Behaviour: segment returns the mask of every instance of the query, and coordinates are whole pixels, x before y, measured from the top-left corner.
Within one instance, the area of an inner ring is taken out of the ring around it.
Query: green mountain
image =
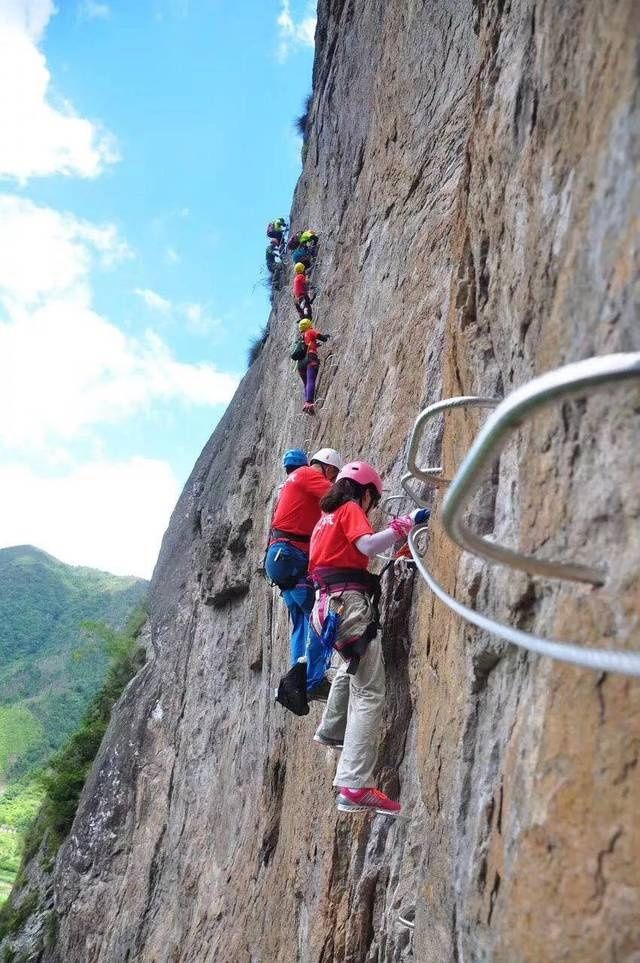
[[[120,577],[89,568],[68,566],[31,545],[0,549],[0,789],[40,765],[59,749],[76,727],[91,698],[103,682],[109,659],[108,653],[88,637],[82,625],[88,621],[101,621],[116,629],[122,629],[134,610],[142,603],[149,587],[146,581],[131,577]]]

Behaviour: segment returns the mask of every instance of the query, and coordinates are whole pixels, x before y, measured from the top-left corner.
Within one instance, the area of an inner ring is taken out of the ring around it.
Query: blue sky
[[[0,98],[0,379],[0,482],[9,496],[0,512],[0,546],[29,541],[72,563],[149,576],[174,501],[245,368],[248,342],[266,322],[269,306],[263,283],[266,221],[287,212],[300,167],[300,144],[292,124],[311,86],[314,4],[303,0],[249,0],[241,5],[222,0],[59,0],[56,11],[51,0],[0,0],[0,44],[12,54],[0,69],[0,86],[19,96]]]

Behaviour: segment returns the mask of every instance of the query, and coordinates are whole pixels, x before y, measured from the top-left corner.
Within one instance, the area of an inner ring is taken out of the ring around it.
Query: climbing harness
[[[604,583],[605,573],[600,568],[576,563],[540,560],[520,553],[476,535],[460,518],[478,484],[480,471],[499,453],[510,433],[520,426],[527,417],[541,408],[561,399],[584,396],[588,391],[599,389],[609,384],[640,378],[640,351],[591,358],[553,370],[517,389],[497,407],[478,434],[448,488],[442,511],[444,531],[458,546],[492,563],[502,564],[528,573],[586,583],[598,587]],[[544,638],[500,623],[471,609],[447,593],[428,570],[420,553],[417,541],[426,526],[420,526],[410,533],[408,542],[418,570],[436,596],[461,617],[482,629],[525,649],[598,671],[612,671],[640,677],[640,653],[596,648]],[[413,478],[416,467],[414,456],[408,474]]]
[[[310,542],[311,536],[298,533],[291,532],[276,528],[272,528],[270,534],[270,540],[276,540],[283,539],[289,541]]]
[[[327,634],[333,648],[348,662],[347,673],[353,675],[357,670],[360,660],[364,654],[369,643],[374,639],[381,627],[379,607],[381,595],[381,578],[393,562],[389,562],[378,575],[365,570],[349,568],[336,568],[316,569],[313,574],[313,582],[316,589],[316,599],[320,601],[324,595],[327,599],[327,612],[323,624],[323,629],[329,614],[338,616],[332,622]],[[352,590],[361,592],[370,598],[372,606],[372,618],[360,636],[335,644],[339,628],[340,610],[331,614],[330,607],[332,602],[340,603],[341,593]]]

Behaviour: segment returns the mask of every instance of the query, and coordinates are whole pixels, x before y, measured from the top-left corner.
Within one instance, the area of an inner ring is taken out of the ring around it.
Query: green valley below
[[[44,790],[38,777],[48,760],[67,742],[105,678],[110,658],[105,648],[86,627],[87,623],[100,623],[121,630],[145,598],[149,584],[140,578],[116,576],[89,568],[68,566],[31,545],[0,549],[0,904],[7,896],[19,867],[24,837],[40,805]]]

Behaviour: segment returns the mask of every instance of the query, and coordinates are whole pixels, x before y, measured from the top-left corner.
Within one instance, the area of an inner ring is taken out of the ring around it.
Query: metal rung
[[[407,473],[403,478],[403,486],[409,495],[416,500],[416,496],[409,492],[405,484],[405,479],[412,477],[439,487],[443,487],[450,484],[450,480],[442,477],[442,466],[419,467],[416,462],[419,445],[428,421],[440,414],[452,409],[468,407],[493,408],[500,403],[500,399],[477,396],[459,396],[440,401],[429,406],[420,413],[415,421],[410,440],[407,458]]]
[[[414,560],[405,556],[396,557],[396,555],[391,553],[387,554],[379,553],[374,557],[384,562],[394,561],[394,563],[404,563],[408,565],[414,565]],[[427,540],[425,538],[424,544],[419,547],[420,551],[425,552]],[[401,571],[404,565],[400,564]]]
[[[398,924],[413,931],[415,927],[415,922],[408,919],[399,915],[397,919]]]
[[[411,479],[414,477],[409,471],[401,477],[401,484],[407,496],[419,507],[431,509],[432,503],[427,501],[415,492],[410,486]]]
[[[428,570],[418,550],[417,539],[422,531],[428,530],[426,525],[414,529],[409,535],[408,541],[416,567],[433,593],[446,605],[462,618],[479,628],[527,650],[597,671],[616,672],[640,677],[640,653],[605,649],[589,648],[573,643],[568,643],[557,640],[543,638],[498,622],[477,612],[463,604],[447,593]]]
[[[504,564],[529,573],[599,585],[604,583],[604,572],[598,568],[579,564],[536,559],[490,541],[472,532],[460,517],[478,486],[482,469],[495,460],[511,432],[519,428],[525,419],[543,407],[559,400],[584,395],[591,390],[601,389],[611,383],[631,379],[640,379],[640,351],[592,358],[564,366],[534,379],[516,390],[498,406],[480,431],[459,468],[446,494],[443,505],[443,524],[448,536],[462,548],[492,563]]]

